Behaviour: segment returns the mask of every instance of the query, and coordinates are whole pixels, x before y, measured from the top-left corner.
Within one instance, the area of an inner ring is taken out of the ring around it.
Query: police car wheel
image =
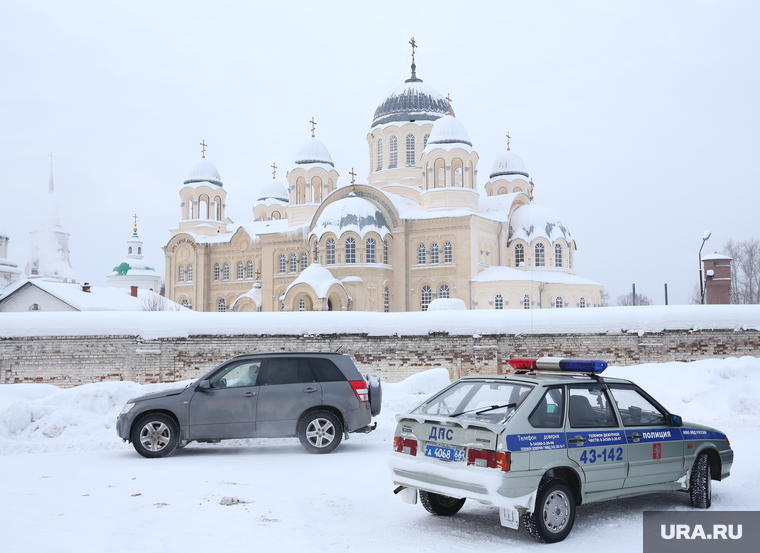
[[[464,505],[466,498],[459,499],[420,490],[419,493],[420,501],[425,509],[432,514],[440,516],[451,516],[457,513]]]
[[[553,543],[561,541],[568,536],[574,523],[575,513],[575,502],[572,491],[561,479],[553,478],[547,478],[541,482],[538,489],[534,513],[529,514],[527,522],[523,517],[523,522],[529,534],[540,542]]]
[[[147,458],[158,458],[167,456],[177,448],[179,431],[176,423],[170,416],[160,413],[149,413],[140,418],[133,427],[131,438],[135,450],[141,455]]]
[[[690,481],[690,498],[692,507],[696,508],[707,509],[711,507],[711,479],[709,461],[708,455],[704,453],[698,456],[691,470]]]

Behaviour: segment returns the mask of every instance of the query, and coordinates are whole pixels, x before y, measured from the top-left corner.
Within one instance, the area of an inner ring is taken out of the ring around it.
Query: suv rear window
[[[347,381],[345,376],[342,372],[331,360],[322,358],[309,359],[310,365],[316,376],[317,382]]]

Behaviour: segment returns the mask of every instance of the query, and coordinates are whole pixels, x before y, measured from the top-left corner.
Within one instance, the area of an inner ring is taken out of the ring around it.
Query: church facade
[[[533,183],[522,159],[508,148],[494,163],[483,187],[478,182],[479,157],[465,128],[442,95],[417,78],[413,60],[411,76],[378,106],[366,137],[371,171],[364,183],[342,182],[327,147],[313,135],[299,147],[283,182],[274,178],[260,192],[250,222],[235,225],[225,214],[227,194],[217,168],[205,157],[192,164],[180,190],[181,218],[165,248],[167,298],[198,311],[424,311],[435,298],[459,298],[470,309],[538,309],[600,306],[601,285],[574,274],[576,242],[554,212],[533,201]]]

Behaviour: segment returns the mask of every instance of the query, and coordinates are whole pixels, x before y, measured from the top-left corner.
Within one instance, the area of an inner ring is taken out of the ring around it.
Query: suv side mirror
[[[208,379],[200,382],[197,388],[197,389],[202,390],[206,390],[211,389],[210,381]]]
[[[683,427],[683,422],[681,416],[677,415],[669,414],[666,417],[666,424],[671,427]]]

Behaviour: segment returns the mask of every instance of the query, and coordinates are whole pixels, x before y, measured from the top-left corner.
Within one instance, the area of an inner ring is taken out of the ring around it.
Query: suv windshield
[[[449,416],[492,423],[502,423],[507,421],[532,390],[532,386],[508,382],[484,381],[460,381],[415,409],[412,414],[428,415]]]

